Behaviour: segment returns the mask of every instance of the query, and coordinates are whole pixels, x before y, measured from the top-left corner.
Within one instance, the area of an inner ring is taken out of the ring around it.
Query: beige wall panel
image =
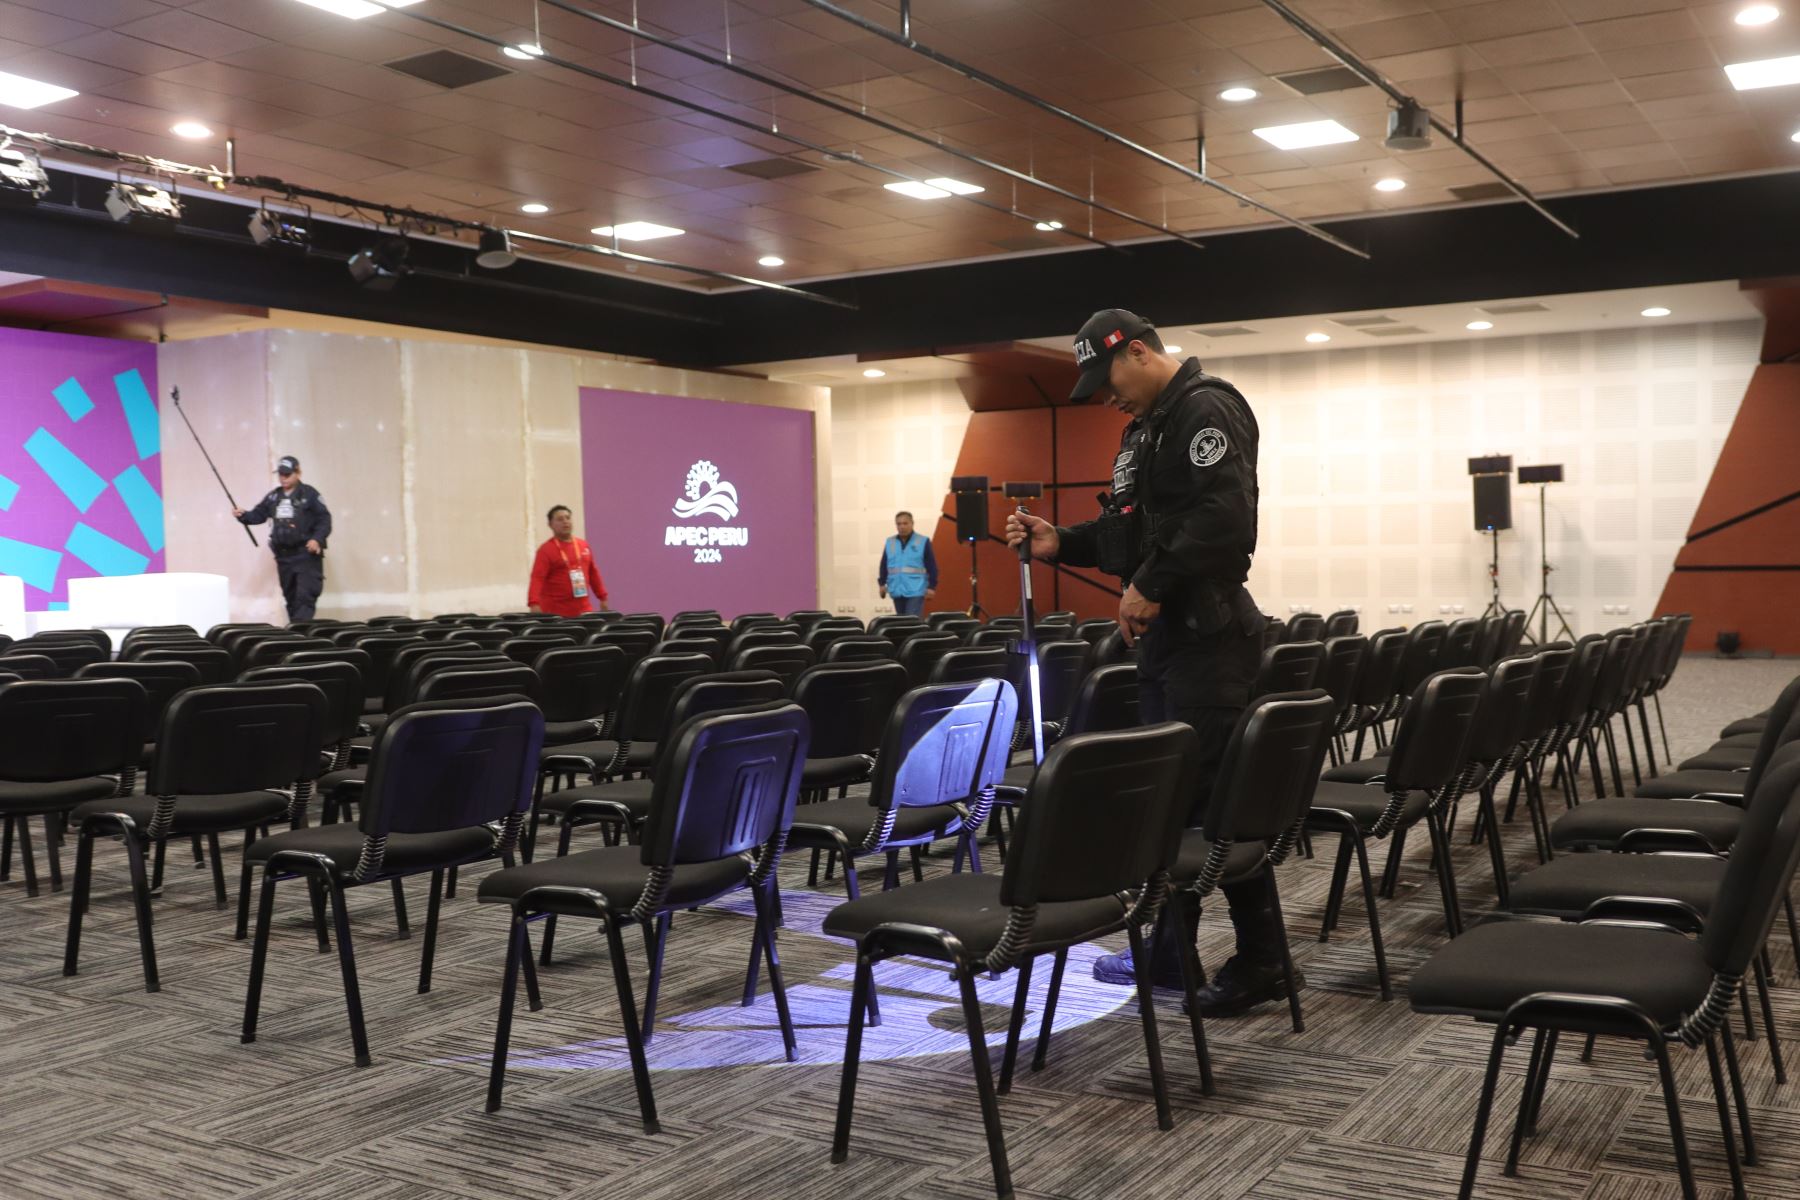
[[[534,351],[523,354],[526,434],[526,488],[522,500],[519,538],[527,556],[549,535],[544,513],[554,504],[565,504],[576,514],[577,534],[593,543],[597,561],[604,579],[605,567],[604,545],[595,538],[598,531],[582,529],[583,499],[579,410],[579,358],[575,355]]]
[[[272,463],[266,372],[266,333],[248,332],[195,341],[166,343],[158,348],[158,378],[164,392],[161,414],[167,569],[172,572],[200,572],[224,575],[229,581],[232,620],[284,624],[286,619],[272,560],[266,546],[251,546],[180,415],[167,400],[168,387],[181,388],[182,407],[240,505],[251,505],[270,487]]]
[[[530,559],[520,533],[527,495],[522,352],[461,345],[407,341],[402,346],[402,375],[406,392],[409,459],[406,472],[411,496],[409,527],[414,545],[414,610],[421,613],[519,611],[525,607]]]
[[[409,611],[408,571],[402,521],[404,507],[402,465],[405,437],[399,342],[391,338],[277,331],[268,334],[268,371],[272,449],[276,455],[292,454],[301,461],[303,479],[318,489],[332,513],[333,525],[318,616],[348,620]]]

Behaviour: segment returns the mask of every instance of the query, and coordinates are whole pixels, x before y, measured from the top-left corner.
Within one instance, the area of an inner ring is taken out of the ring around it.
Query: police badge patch
[[[1226,454],[1228,447],[1226,435],[1220,429],[1210,427],[1200,430],[1192,439],[1189,449],[1189,458],[1196,467],[1209,467],[1220,461]]]

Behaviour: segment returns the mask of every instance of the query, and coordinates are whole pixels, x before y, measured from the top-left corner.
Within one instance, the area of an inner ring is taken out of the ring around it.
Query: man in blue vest
[[[903,510],[895,515],[897,535],[887,539],[878,570],[878,587],[882,599],[892,598],[896,614],[922,614],[925,600],[934,597],[938,578],[938,569],[930,540],[915,533],[912,513]]]

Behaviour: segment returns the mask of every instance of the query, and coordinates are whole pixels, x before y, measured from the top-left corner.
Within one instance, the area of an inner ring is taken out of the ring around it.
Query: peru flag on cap
[[[1123,331],[1119,330],[1114,330],[1103,339],[1103,345],[1108,348],[1114,347],[1124,339]]]

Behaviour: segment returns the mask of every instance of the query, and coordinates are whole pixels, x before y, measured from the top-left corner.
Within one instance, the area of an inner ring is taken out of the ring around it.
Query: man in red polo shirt
[[[553,536],[538,547],[531,573],[528,596],[529,611],[573,617],[592,610],[597,602],[599,610],[606,611],[608,594],[594,563],[591,549],[585,541],[574,537],[572,511],[566,506],[558,505],[549,510],[548,520]]]

